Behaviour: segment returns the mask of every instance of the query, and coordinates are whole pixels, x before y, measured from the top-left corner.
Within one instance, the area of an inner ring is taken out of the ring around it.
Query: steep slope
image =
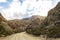
[[[46,18],[43,23],[44,23],[46,30],[46,35],[49,37],[54,37],[54,38],[58,37],[56,38],[60,37],[60,1],[56,6],[56,7],[52,9],[48,12],[48,16]]]
[[[51,22],[60,21],[60,1],[56,6],[55,8],[51,9],[48,13],[47,20],[50,21],[49,24]]]
[[[60,37],[60,1],[56,6],[56,7],[49,11],[47,18],[48,26],[47,25],[48,31],[49,33],[46,34],[50,37]]]
[[[57,2],[59,3],[55,6],[57,7],[55,7],[48,12],[48,16],[56,13],[56,11],[57,13],[59,9],[60,11],[60,2]]]
[[[12,34],[13,34],[13,32],[12,27],[11,29],[7,22],[7,20],[3,17],[1,13],[0,14],[0,36],[6,36]]]

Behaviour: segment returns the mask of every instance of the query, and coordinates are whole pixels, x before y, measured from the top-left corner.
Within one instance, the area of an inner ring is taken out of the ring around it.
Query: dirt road
[[[45,38],[39,37],[34,36],[26,33],[27,32],[21,32],[23,33],[19,33],[15,34],[5,37],[0,38],[0,40],[47,40]],[[50,40],[56,40],[58,39],[47,39]],[[59,40],[60,40],[59,38],[58,40]]]

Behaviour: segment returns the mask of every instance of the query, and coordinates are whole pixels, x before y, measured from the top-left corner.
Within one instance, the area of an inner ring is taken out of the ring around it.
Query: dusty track
[[[32,35],[30,35],[24,32],[20,33],[14,34],[13,35],[5,37],[1,37],[0,40],[47,40],[44,38],[40,37],[36,37]],[[60,40],[60,39],[47,39],[50,40]]]

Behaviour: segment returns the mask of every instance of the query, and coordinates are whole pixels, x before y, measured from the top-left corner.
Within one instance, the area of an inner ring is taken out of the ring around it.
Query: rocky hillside
[[[48,15],[46,19],[48,20],[45,22],[49,23],[47,25],[48,32],[47,30],[48,33],[46,34],[50,37],[60,37],[60,1],[56,6],[55,8],[51,9],[48,13]]]
[[[44,20],[44,17],[38,15],[34,15],[36,16],[33,16],[29,18],[19,19],[9,20],[8,22],[9,26],[15,30],[15,32],[20,32],[25,31],[27,27],[29,27],[30,24],[33,24],[30,26],[35,26],[40,24],[40,20],[41,22],[43,18]]]
[[[0,14],[0,36],[6,36],[14,33],[13,30],[8,24],[7,20],[3,17],[1,13]]]
[[[9,20],[8,22],[9,26],[15,30],[15,32],[20,32],[25,31],[27,23],[26,24],[24,20],[14,19],[16,20]]]

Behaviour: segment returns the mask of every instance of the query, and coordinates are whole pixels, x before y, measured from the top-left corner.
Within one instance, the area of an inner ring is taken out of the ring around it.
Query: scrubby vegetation
[[[35,18],[33,16],[32,19],[30,19],[29,23],[30,22],[29,25],[28,24],[26,30],[27,33],[35,35],[35,36],[39,36],[43,32],[42,29],[40,30],[40,27],[43,28],[40,25],[45,18],[45,17],[40,16],[38,17],[37,15]],[[41,18],[40,18],[41,17]],[[40,26],[40,27],[39,27]]]
[[[14,33],[12,29],[8,26],[6,25],[1,25],[0,23],[0,36],[5,36],[10,35]]]
[[[26,26],[27,22],[26,24],[25,21],[16,19],[14,20],[10,20],[8,21],[8,25],[13,29],[15,33],[17,33],[25,31]]]

